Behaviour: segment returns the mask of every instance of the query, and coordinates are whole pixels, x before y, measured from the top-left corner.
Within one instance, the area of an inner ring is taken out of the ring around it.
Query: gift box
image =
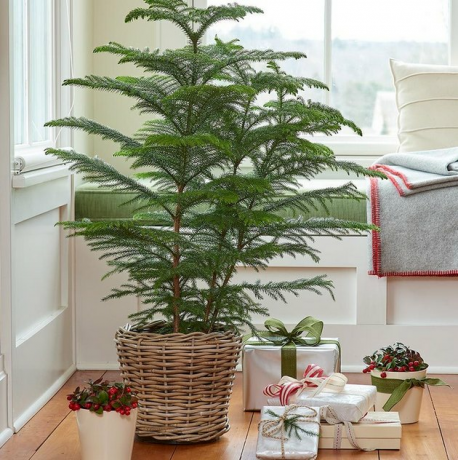
[[[267,400],[263,393],[265,387],[273,382],[278,382],[282,376],[281,367],[281,347],[274,345],[260,345],[261,340],[257,339],[250,339],[245,343],[242,353],[243,383],[243,395],[244,411],[259,410],[267,404]],[[333,343],[326,343],[315,346],[296,346],[296,357],[297,369],[296,378],[301,378],[303,371],[310,363],[314,363],[320,366],[327,375],[339,370],[339,349],[337,344]],[[336,341],[338,339],[327,339]]]
[[[304,370],[310,363],[314,363],[321,367],[327,375],[340,370],[340,347],[338,339],[321,339],[321,333],[324,323],[311,317],[306,317],[289,333],[281,321],[274,319],[270,319],[265,322],[265,326],[268,331],[259,337],[253,337],[245,338],[242,353],[243,381],[243,395],[244,411],[259,410],[268,403],[263,393],[263,389],[268,385],[274,382],[278,382],[282,376],[289,375],[296,378],[300,378]],[[311,336],[307,337],[300,336],[305,332]]]
[[[357,444],[361,449],[400,449],[402,430],[398,412],[370,412],[358,423],[351,424]],[[349,440],[347,430],[343,424],[337,424],[333,425],[322,422],[319,443],[319,449],[357,449]]]
[[[375,404],[377,391],[375,386],[369,385],[362,385],[346,384],[339,392],[333,391],[329,391],[325,388],[318,394],[314,394],[317,388],[306,388],[301,391],[294,392],[288,400],[288,404],[294,404],[311,406],[315,407],[330,406],[340,421],[359,422]],[[270,406],[276,406],[281,405],[279,396],[272,398],[268,398],[267,403]]]
[[[256,457],[260,459],[313,459],[317,458],[320,426],[319,421],[319,410],[315,408],[291,405],[283,407],[263,407],[259,427],[258,439],[256,451]],[[294,419],[292,429],[288,431],[288,420]]]

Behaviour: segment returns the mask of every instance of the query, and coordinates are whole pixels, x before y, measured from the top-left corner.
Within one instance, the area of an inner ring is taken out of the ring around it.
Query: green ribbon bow
[[[266,320],[264,324],[267,331],[260,331],[255,335],[268,340],[252,344],[255,345],[272,345],[281,346],[281,376],[289,376],[297,379],[296,345],[309,346],[316,346],[322,344],[329,343],[336,344],[339,349],[339,361],[340,359],[340,345],[338,341],[321,339],[321,335],[323,328],[323,322],[313,317],[309,316],[300,321],[290,332],[287,330],[285,324],[280,320],[273,318]],[[253,336],[249,335],[244,338],[245,342]]]
[[[390,411],[394,406],[400,402],[410,388],[419,387],[424,388],[425,385],[436,386],[450,386],[438,378],[432,378],[414,379],[414,378],[402,380],[396,379],[384,379],[371,375],[372,384],[376,386],[378,392],[391,395],[383,407],[384,411]]]

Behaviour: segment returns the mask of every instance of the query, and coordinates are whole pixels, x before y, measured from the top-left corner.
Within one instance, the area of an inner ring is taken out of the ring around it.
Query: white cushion
[[[395,60],[389,60],[396,90],[396,101],[399,113],[398,122],[399,152],[407,152],[447,148],[458,146],[458,67],[438,65],[410,64]]]

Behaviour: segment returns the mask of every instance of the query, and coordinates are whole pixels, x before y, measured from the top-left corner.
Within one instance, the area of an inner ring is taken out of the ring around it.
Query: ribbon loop
[[[273,343],[282,346],[282,364],[281,375],[288,375],[295,378],[297,375],[296,350],[296,345],[305,345],[314,346],[319,344],[321,339],[321,335],[323,328],[323,322],[308,315],[296,325],[290,333],[284,324],[280,319],[271,318],[265,321],[264,325],[268,332],[272,334],[269,338]],[[305,337],[301,337],[304,332]]]
[[[324,390],[331,392],[341,392],[344,388],[348,380],[345,375],[338,373],[334,373],[327,377],[323,375],[323,370],[315,364],[310,364],[304,372],[304,378],[300,380],[287,376],[283,376],[280,380],[278,384],[270,385],[265,388],[263,392],[266,396],[275,397],[279,397],[281,405],[288,405],[292,396],[295,395],[296,400],[303,391],[307,388],[316,388],[307,396],[311,398],[316,396]]]
[[[311,346],[319,344],[323,328],[323,322],[311,316],[308,316],[303,319],[295,326],[291,332],[288,331],[284,323],[280,320],[273,318],[266,320],[264,324],[265,328],[274,335],[273,341],[278,341],[282,343],[282,345],[287,345],[292,343],[298,345],[311,345]],[[305,333],[306,333],[304,337],[300,337]]]
[[[396,379],[384,379],[371,375],[372,384],[376,386],[378,392],[391,395],[384,405],[383,407],[384,411],[389,411],[403,399],[408,390],[415,387],[419,387],[424,388],[425,385],[436,386],[450,386],[440,379],[434,378],[430,378],[414,379],[414,378],[402,380]]]

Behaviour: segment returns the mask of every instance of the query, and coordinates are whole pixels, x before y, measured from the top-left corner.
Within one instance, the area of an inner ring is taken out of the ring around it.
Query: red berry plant
[[[130,415],[131,410],[137,408],[138,402],[137,398],[133,395],[130,388],[123,383],[116,382],[111,384],[108,380],[103,381],[102,378],[95,381],[89,380],[87,383],[88,386],[83,388],[77,387],[72,394],[66,395],[69,402],[69,408],[74,411],[85,409],[100,414],[114,410],[122,415]]]
[[[363,369],[363,373],[369,373],[375,369],[381,371],[381,378],[386,378],[386,371],[395,372],[410,372],[419,371],[427,368],[428,366],[418,352],[401,343],[396,343],[394,344],[380,349],[376,351],[370,356],[366,356],[363,360],[367,367]]]

